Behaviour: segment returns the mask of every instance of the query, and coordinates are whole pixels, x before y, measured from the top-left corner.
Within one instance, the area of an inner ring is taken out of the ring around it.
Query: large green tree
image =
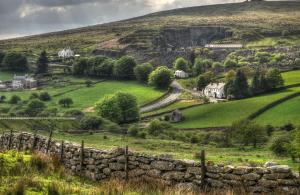
[[[158,88],[168,88],[172,82],[172,81],[174,77],[173,73],[169,68],[165,66],[163,66],[156,68],[149,76],[149,84],[152,85],[153,85]]]
[[[139,111],[136,97],[128,93],[122,92],[117,92],[117,93],[111,96],[107,96],[102,99],[99,103],[97,103],[96,107],[98,111],[99,115],[110,120],[114,122],[120,123],[124,123],[131,122],[139,120]]]
[[[76,60],[75,61],[73,64],[73,74],[78,75],[84,75],[89,63],[89,62],[88,58],[84,58],[82,57]]]
[[[35,100],[30,101],[27,106],[25,110],[25,113],[27,116],[34,117],[43,112],[46,107],[45,105],[42,101],[34,99]]]
[[[283,86],[284,85],[284,81],[280,72],[278,69],[270,69],[266,74],[266,79],[268,84],[268,88],[270,89],[274,89],[274,88]]]
[[[174,69],[177,70],[187,71],[188,69],[188,61],[181,57],[180,57],[176,59],[174,63]]]
[[[143,63],[145,64],[138,65],[134,68],[134,72],[135,76],[138,81],[143,83],[147,83],[148,79],[148,78],[150,74],[153,70],[153,66],[149,63]]]
[[[124,56],[119,59],[118,59],[114,65],[113,72],[115,77],[119,79],[133,79],[134,77],[134,67],[137,65],[135,60],[133,57],[129,56]]]
[[[238,70],[235,77],[234,77],[233,81],[228,82],[226,85],[226,92],[227,96],[228,96],[235,99],[240,99],[245,98],[249,96],[249,88],[247,78],[244,73],[240,70]]]
[[[47,73],[48,71],[48,59],[46,51],[45,50],[41,52],[36,64],[37,66],[37,70],[35,71],[39,74]]]
[[[19,71],[27,71],[29,69],[28,64],[28,62],[26,56],[20,53],[16,52],[7,52],[5,56],[2,63],[3,68],[8,69],[6,70]]]

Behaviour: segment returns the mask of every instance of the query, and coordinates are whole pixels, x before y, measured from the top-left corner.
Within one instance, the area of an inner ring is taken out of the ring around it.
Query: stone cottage
[[[210,83],[210,84],[206,86],[203,92],[205,96],[210,97],[221,99],[225,98],[225,83]]]

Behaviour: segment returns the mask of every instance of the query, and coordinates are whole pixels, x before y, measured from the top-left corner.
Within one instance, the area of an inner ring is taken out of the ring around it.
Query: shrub
[[[0,103],[2,103],[6,100],[6,96],[5,95],[1,95],[0,98]]]
[[[153,70],[153,66],[149,63],[144,63],[146,64],[137,65],[134,69],[134,73],[136,78],[139,82],[146,83],[148,80],[148,78],[150,74]]]
[[[203,62],[203,59],[198,57],[199,58],[196,58],[193,66],[193,70],[196,74],[197,75],[198,75],[204,72],[206,68]]]
[[[269,89],[273,89],[277,87],[280,87],[284,85],[284,81],[280,72],[278,69],[272,69],[268,70],[268,71],[266,75],[266,79],[268,86]]]
[[[191,142],[193,144],[200,142],[198,141],[200,140],[196,137],[195,136],[191,137],[190,143]]]
[[[116,133],[121,134],[125,132],[121,129],[121,127],[115,123],[111,123],[111,124],[106,125],[106,129],[112,133]]]
[[[34,92],[33,94],[32,92],[29,98],[30,99],[38,99],[39,98],[39,94]]]
[[[171,125],[169,123],[162,121],[160,121],[156,119],[155,119],[151,121],[148,128],[148,132],[150,135],[157,136],[163,132],[165,130],[170,129]]]
[[[278,132],[273,134],[271,138],[270,143],[269,143],[271,151],[276,155],[280,156],[284,156],[288,155],[289,149],[291,142],[292,138],[290,133],[286,132]]]
[[[144,132],[142,132],[138,134],[138,137],[144,139],[146,139],[147,134]]]
[[[53,117],[57,116],[58,110],[57,108],[50,108],[52,109],[47,109],[43,111],[39,114],[39,116],[46,117]]]
[[[138,135],[139,131],[140,130],[138,125],[136,124],[132,125],[131,125],[128,130],[128,134],[131,136],[136,137]]]
[[[44,103],[42,101],[38,100],[33,99],[35,100],[30,101],[25,109],[25,114],[29,116],[34,117],[38,115],[43,112],[46,107]]]
[[[39,99],[42,101],[50,101],[51,99],[51,97],[48,92],[43,92],[39,95]]]
[[[224,66],[228,68],[233,68],[238,66],[238,64],[236,60],[228,59],[226,59],[224,63]]]
[[[66,112],[64,114],[65,117],[75,117],[80,119],[85,116],[84,115],[84,114],[81,110],[77,110],[76,109],[72,110],[69,110]]]
[[[89,87],[94,83],[90,80],[86,80],[85,83],[86,87]]]
[[[12,104],[16,104],[21,101],[21,98],[19,96],[15,95],[14,95],[10,98],[9,103]]]
[[[94,116],[87,116],[83,117],[80,121],[80,125],[81,129],[86,130],[95,130],[99,129],[99,128],[103,122],[102,118]]]
[[[73,104],[73,100],[70,98],[63,98],[59,100],[58,104],[62,106],[63,107],[69,107]]]
[[[168,88],[172,81],[174,77],[173,72],[165,66],[161,66],[154,70],[149,76],[149,83],[150,85],[154,85],[157,88]]]
[[[280,127],[281,130],[291,131],[295,129],[295,126],[291,123],[287,123]]]
[[[271,59],[271,54],[267,52],[256,52],[255,57],[256,60],[261,63],[268,63]]]

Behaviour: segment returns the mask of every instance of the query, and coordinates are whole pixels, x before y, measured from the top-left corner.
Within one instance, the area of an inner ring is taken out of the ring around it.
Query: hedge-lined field
[[[251,98],[246,99],[227,102],[213,104],[203,105],[189,109],[183,111],[183,115],[185,118],[185,120],[179,123],[174,124],[175,127],[184,129],[187,128],[198,128],[213,127],[230,126],[233,121],[236,121],[247,117],[254,112],[266,105],[281,98],[298,91],[300,91],[300,87],[296,87],[282,91],[263,95]]]
[[[288,123],[292,123],[295,125],[300,125],[300,98],[299,96],[292,99],[282,103],[260,115],[256,120],[258,122],[262,124],[269,124],[277,126],[281,126],[284,124]]]
[[[68,97],[72,98],[74,103],[71,108],[72,109],[76,108],[82,110],[94,106],[97,101],[98,101],[106,95],[112,94],[119,91],[122,91],[130,93],[136,96],[138,101],[138,104],[141,105],[154,100],[158,98],[163,95],[165,91],[160,90],[156,90],[155,88],[140,84],[135,81],[104,81],[91,86],[87,88],[82,79],[72,78],[72,82],[79,81],[75,84],[70,84],[65,86],[59,87],[48,86],[40,90],[31,91],[9,92],[1,92],[1,95],[5,95],[8,101],[12,95],[16,95],[20,96],[22,100],[27,100],[33,92],[39,93],[42,92],[48,92],[51,96],[62,93],[68,92],[64,94],[56,97],[53,97],[51,101],[46,103],[50,107],[59,107],[57,103],[59,99],[64,97]],[[10,106],[7,104],[1,104],[0,106]]]
[[[282,73],[282,76],[285,82],[286,87],[287,85],[300,84],[300,70],[295,70],[297,71],[290,71]]]

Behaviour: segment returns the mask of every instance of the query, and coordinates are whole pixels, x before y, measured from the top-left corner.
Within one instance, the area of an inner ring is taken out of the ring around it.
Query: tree
[[[42,101],[50,101],[51,99],[51,97],[48,92],[42,92],[41,94],[40,92],[39,99]]]
[[[225,76],[226,82],[230,82],[229,81],[234,79],[236,75],[236,72],[233,70],[231,70],[227,72]]]
[[[149,76],[149,84],[152,85],[153,85],[158,88],[168,88],[170,84],[171,84],[174,77],[173,72],[165,66],[163,66],[156,68]]]
[[[99,129],[99,128],[103,122],[102,118],[97,116],[87,116],[83,117],[80,121],[80,125],[81,129],[86,130],[95,130]]]
[[[199,90],[203,90],[211,81],[212,83],[213,77],[214,76],[212,72],[208,71],[210,72],[207,72],[204,74],[198,76],[197,81],[197,86]]]
[[[284,81],[280,72],[278,69],[271,69],[267,72],[266,77],[266,79],[268,84],[268,88],[271,89],[272,89],[283,86],[284,85]]]
[[[238,66],[238,65],[237,61],[230,59],[226,59],[224,63],[225,67],[229,68],[233,68]]]
[[[0,98],[0,103],[2,103],[6,100],[6,96],[5,95],[1,95]]]
[[[23,54],[16,52],[7,52],[3,60],[3,67],[8,70],[17,71],[27,71],[28,69],[28,62],[26,56],[23,55]]]
[[[188,69],[188,61],[181,57],[180,57],[176,59],[174,63],[174,69],[177,70],[187,71]]]
[[[249,88],[247,79],[243,72],[240,70],[238,70],[234,79],[232,82],[227,83],[226,88],[227,92],[226,90],[227,97],[228,96],[232,97],[236,99],[241,99],[249,96]]]
[[[70,98],[63,98],[61,99],[60,99],[58,103],[60,104],[58,105],[61,105],[63,107],[69,107],[73,104],[73,100]]]
[[[37,61],[37,68],[36,72],[39,74],[47,73],[48,71],[48,59],[46,51],[45,50],[41,52],[39,57]]]
[[[114,96],[107,96],[105,97],[96,104],[96,109],[97,109],[100,116],[114,122],[119,123],[122,121],[122,116],[121,112],[122,112],[120,107],[119,104],[117,97],[113,95]]]
[[[78,59],[74,62],[72,67],[73,69],[73,74],[78,75],[84,75],[89,63],[88,58],[80,58]]]
[[[212,68],[216,71],[218,72],[219,71],[222,69],[222,64],[219,62],[215,62],[212,64]]]
[[[134,67],[137,65],[135,59],[132,57],[128,56],[124,56],[122,57],[116,61],[116,62],[113,69],[114,76],[119,79],[133,79],[134,77]]]
[[[15,95],[11,96],[11,97],[9,101],[10,104],[17,104],[20,100],[21,102],[21,98],[19,97],[20,96]]]
[[[267,52],[258,52],[255,54],[255,58],[258,62],[263,63],[267,63],[269,62],[271,58],[271,54]]]
[[[153,66],[149,63],[143,63],[145,64],[138,65],[134,68],[134,72],[135,76],[139,82],[146,83],[147,83],[148,79],[148,78],[150,74],[153,70]]]
[[[122,92],[118,92],[114,95],[118,98],[117,99],[121,112],[122,119],[121,122],[124,123],[136,121],[140,120],[139,119],[139,110],[136,97],[135,96],[128,93]]]
[[[85,83],[86,87],[91,87],[93,83],[91,80],[86,80]]]
[[[74,117],[80,119],[83,117],[84,117],[84,113],[80,110],[79,110],[73,109],[75,110],[69,110],[66,112],[64,114],[65,117]]]
[[[120,123],[124,123],[131,122],[139,120],[139,110],[136,97],[128,93],[122,92],[118,92],[112,96],[108,96],[102,99],[96,106],[100,116],[101,116],[110,120],[114,122]]]
[[[296,158],[295,157],[300,159],[300,129],[298,129],[294,131],[293,134],[293,138],[290,149],[290,152],[292,156],[292,158]]]
[[[25,110],[25,113],[27,116],[34,117],[43,112],[46,106],[45,105],[42,101],[34,99],[35,100],[30,101],[27,106]]]
[[[193,71],[198,75],[204,72],[205,71],[205,67],[203,61],[203,59],[198,57],[197,59],[196,57],[193,67]]]
[[[257,124],[248,120],[240,120],[242,121],[235,122],[232,124],[231,129],[233,138],[235,142],[244,146],[248,146],[248,145],[252,144],[253,147],[256,148],[258,144],[261,144],[265,142],[267,138],[266,130],[264,127]]]
[[[103,59],[103,61],[101,61],[101,59],[96,58],[94,67],[96,75],[101,77],[108,78],[112,77],[113,73],[113,69],[115,61],[113,59],[107,58]]]
[[[253,80],[252,78],[251,89],[252,94],[257,94],[262,92],[264,90],[261,88],[260,81],[260,72],[257,70],[254,75]]]
[[[4,59],[5,55],[6,54],[2,51],[0,51],[0,67],[1,67],[3,59]]]

